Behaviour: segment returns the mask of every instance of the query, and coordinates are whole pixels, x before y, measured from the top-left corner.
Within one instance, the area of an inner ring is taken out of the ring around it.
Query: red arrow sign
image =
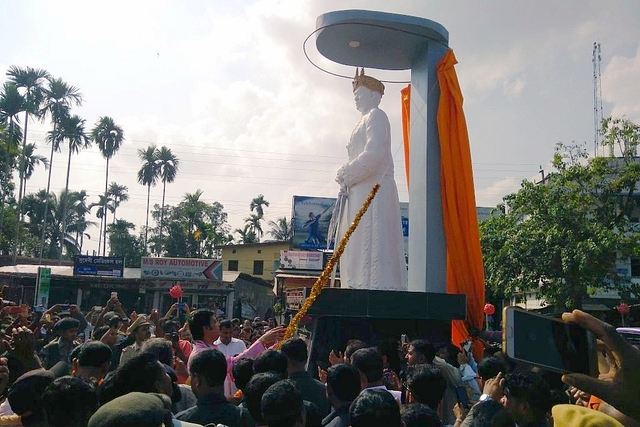
[[[223,262],[220,260],[214,260],[203,272],[205,277],[210,280],[221,281],[223,276]]]

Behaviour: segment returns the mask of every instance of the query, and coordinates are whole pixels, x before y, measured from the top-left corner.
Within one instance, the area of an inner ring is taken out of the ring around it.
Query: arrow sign
[[[207,279],[212,280],[221,281],[223,276],[223,262],[220,260],[215,260],[202,272]]]

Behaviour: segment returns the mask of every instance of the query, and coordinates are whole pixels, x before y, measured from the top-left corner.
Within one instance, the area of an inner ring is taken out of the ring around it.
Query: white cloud
[[[509,97],[512,98],[516,97],[521,94],[524,89],[526,85],[526,77],[522,74],[516,76],[512,78],[509,78],[503,81],[503,93]]]
[[[640,122],[640,45],[638,49],[633,57],[615,56],[611,59],[602,72],[602,88],[603,100],[613,105],[611,115],[619,117],[624,116],[636,122]]]

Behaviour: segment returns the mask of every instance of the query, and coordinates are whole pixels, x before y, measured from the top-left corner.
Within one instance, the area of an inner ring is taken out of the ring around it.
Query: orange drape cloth
[[[401,90],[402,112],[402,122],[403,140],[405,164],[405,169],[407,184],[407,189],[409,189],[410,167],[409,165],[410,145],[410,103],[411,87],[410,83],[407,87]]]
[[[484,273],[476,208],[470,149],[467,128],[462,106],[463,98],[454,66],[458,62],[450,49],[437,65],[437,73],[441,91],[437,116],[437,120],[441,154],[441,181],[444,229],[447,243],[447,292],[467,295],[467,322],[479,329],[483,329],[483,307],[485,298]],[[452,321],[452,342],[456,345],[470,336],[463,321]],[[474,354],[479,358],[482,347],[480,343],[475,343]]]

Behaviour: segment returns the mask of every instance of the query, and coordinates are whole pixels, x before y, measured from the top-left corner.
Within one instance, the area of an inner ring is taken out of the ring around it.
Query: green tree
[[[259,240],[255,232],[250,228],[249,224],[245,224],[243,228],[238,228],[233,231],[239,235],[239,242],[245,244],[254,243],[258,243]]]
[[[147,187],[147,201],[145,225],[144,236],[144,242],[145,248],[147,247],[148,233],[149,226],[148,226],[150,203],[150,192],[151,186],[155,186],[159,178],[159,170],[157,160],[158,151],[156,146],[152,144],[145,149],[138,149],[138,156],[142,162],[142,165],[137,175],[138,184],[139,183]]]
[[[103,116],[99,118],[91,132],[91,137],[97,144],[101,153],[106,160],[104,202],[105,204],[102,211],[103,215],[102,220],[104,224],[103,230],[102,241],[103,246],[102,251],[103,255],[106,254],[107,211],[108,189],[108,182],[109,164],[110,160],[119,150],[124,140],[124,133],[121,127],[117,125],[111,117]]]
[[[179,167],[179,159],[170,151],[172,150],[164,146],[158,150],[157,157],[157,164],[159,176],[163,184],[162,204],[160,222],[160,243],[162,246],[162,240],[164,221],[164,210],[166,186],[167,182],[171,183],[175,180]],[[160,245],[160,252],[164,249]]]
[[[287,220],[286,216],[277,218],[275,222],[271,220],[267,223],[271,226],[271,230],[267,232],[277,241],[289,241],[293,236],[293,222]]]
[[[77,114],[70,117],[67,117],[59,128],[62,132],[62,140],[66,139],[68,143],[68,158],[66,174],[65,193],[68,193],[69,189],[69,180],[71,168],[71,159],[73,153],[79,153],[80,150],[91,146],[91,142],[85,131],[85,120],[80,118]],[[69,198],[65,198],[63,208],[63,218],[61,238],[66,235],[67,221],[66,223]],[[59,255],[59,261],[62,261],[62,250]],[[59,247],[63,247],[62,242]]]
[[[488,218],[480,224],[481,237],[488,288],[494,292],[503,292],[507,298],[522,292],[534,292],[559,309],[580,307],[585,299],[597,289],[614,289],[627,297],[632,294],[638,295],[638,288],[629,284],[629,278],[617,274],[616,262],[640,255],[640,232],[634,221],[640,207],[640,196],[635,189],[640,179],[640,159],[634,155],[640,139],[640,127],[626,120],[608,119],[604,121],[604,145],[622,145],[622,156],[588,158],[584,145],[558,145],[553,160],[554,171],[539,185],[524,180],[519,191],[504,198],[504,203],[498,207],[505,214]]]
[[[263,206],[269,207],[270,203],[266,200],[265,200],[263,195],[261,194],[260,194],[250,202],[250,210],[252,213],[255,209],[257,215],[261,219],[263,218],[264,214]]]
[[[108,226],[108,230],[110,245],[110,256],[125,257],[125,265],[129,267],[140,267],[141,263],[141,258],[147,254],[141,237],[138,237],[131,233],[135,228],[134,224],[122,219],[118,219]]]
[[[115,182],[111,182],[108,189],[108,195],[113,201],[114,210],[113,213],[113,219],[112,223],[115,223],[116,219],[116,215],[117,209],[121,203],[129,200],[128,190],[128,186],[118,184]]]
[[[42,114],[51,116],[51,122],[54,128],[48,134],[47,141],[51,143],[51,149],[49,161],[50,166],[47,181],[46,193],[50,193],[50,187],[54,153],[60,150],[60,146],[64,141],[65,137],[64,132],[60,130],[69,120],[70,110],[73,105],[79,106],[82,105],[83,98],[78,88],[68,84],[61,79],[50,76],[47,79],[48,83],[44,91],[44,100],[42,106]],[[44,208],[45,216],[43,220],[43,233],[41,237],[41,249],[39,257],[42,260],[42,252],[44,249],[45,232],[48,219],[47,213],[48,209]],[[67,182],[69,177],[69,167],[67,173]],[[48,198],[44,204],[48,203]]]
[[[24,160],[24,168],[22,172],[25,182],[23,189],[23,199],[25,196],[27,187],[26,183],[31,177],[35,170],[35,167],[41,164],[45,167],[46,171],[49,167],[48,159],[45,156],[39,155],[36,152],[37,147],[35,143],[27,143],[23,150],[25,150],[23,154]]]
[[[27,137],[29,117],[31,115],[38,119],[44,116],[40,108],[44,98],[44,82],[50,76],[46,70],[29,67],[24,68],[16,66],[10,66],[6,73],[9,81],[15,84],[18,89],[23,91],[24,103],[23,107],[25,113],[24,126],[24,130],[22,142],[22,153],[24,153],[24,148],[27,143]],[[15,238],[13,244],[13,263],[15,264],[17,255],[18,245],[22,214],[22,189],[24,182],[24,177],[20,174],[19,178],[20,182],[18,196],[18,204],[19,220],[16,225]],[[24,158],[21,154],[19,164],[19,173],[23,171]]]
[[[244,218],[245,224],[245,228],[249,228],[248,229],[254,237],[255,235],[255,241],[258,242],[264,233],[262,229],[261,223],[262,219],[258,214],[250,214],[249,217]]]
[[[99,232],[98,253],[100,253],[101,246],[104,228],[107,224],[105,219],[108,212],[114,212],[115,208],[112,199],[108,196],[102,195],[98,195],[100,201],[89,204],[89,210],[94,209],[92,208],[97,207],[96,213],[96,217],[100,220]]]

